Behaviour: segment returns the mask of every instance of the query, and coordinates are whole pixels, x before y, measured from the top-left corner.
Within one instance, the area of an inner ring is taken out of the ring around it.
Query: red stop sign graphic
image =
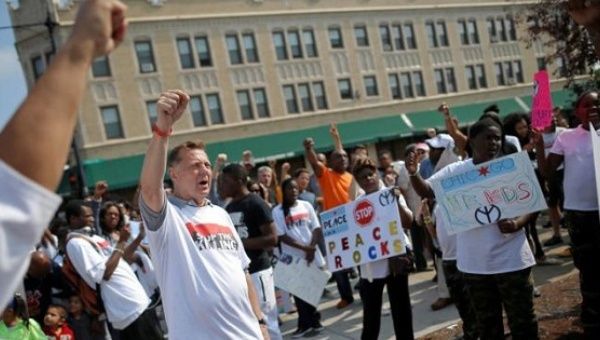
[[[373,206],[370,201],[367,200],[359,202],[355,207],[354,212],[354,219],[358,224],[363,226],[367,225],[372,222],[375,215],[375,210]]]

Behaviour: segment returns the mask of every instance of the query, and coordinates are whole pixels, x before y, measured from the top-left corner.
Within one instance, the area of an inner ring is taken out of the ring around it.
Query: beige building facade
[[[192,95],[189,112],[176,126],[172,143],[194,138],[204,139],[214,153],[224,151],[235,152],[229,159],[239,159],[242,148],[259,150],[254,154],[260,159],[297,155],[303,139],[294,140],[294,150],[287,150],[275,140],[268,146],[253,143],[269,144],[269,136],[295,131],[315,132],[333,122],[368,127],[370,121],[397,117],[404,128],[397,137],[423,132],[424,111],[434,110],[443,101],[455,107],[506,99],[513,102],[506,108],[527,111],[532,75],[542,66],[545,53],[540,43],[526,49],[524,27],[514,20],[534,1],[512,1],[358,0],[231,0],[209,1],[187,0],[123,1],[128,5],[129,31],[121,47],[108,57],[97,60],[89,74],[88,90],[80,110],[77,141],[87,167],[103,162],[140,156],[145,152],[158,97],[165,89],[180,88]],[[14,25],[45,21],[48,12],[55,25],[53,36],[57,46],[64,42],[72,26],[78,2],[70,0],[58,1],[23,0],[10,11]],[[47,29],[42,26],[16,31],[16,47],[30,87],[51,59],[51,42]],[[378,136],[349,139],[353,142],[373,143]],[[362,129],[348,128],[353,138]],[[327,148],[331,141],[323,141],[320,147]]]

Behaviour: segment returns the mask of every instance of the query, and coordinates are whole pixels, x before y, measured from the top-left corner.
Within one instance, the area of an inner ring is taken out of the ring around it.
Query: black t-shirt
[[[273,220],[270,208],[258,195],[252,193],[237,201],[233,201],[227,205],[226,210],[229,214],[239,235],[242,240],[262,236],[264,236],[260,229],[261,226],[272,222]],[[251,261],[249,268],[251,274],[271,267],[271,260],[267,250],[250,250],[246,249],[246,253]]]

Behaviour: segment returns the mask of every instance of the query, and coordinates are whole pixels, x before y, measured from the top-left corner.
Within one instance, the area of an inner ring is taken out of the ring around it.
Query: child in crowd
[[[29,317],[25,300],[17,293],[12,300],[2,313],[2,319],[0,322],[0,339],[5,340],[46,340],[47,338],[37,322],[33,319]]]
[[[45,315],[44,320],[44,333],[48,336],[48,340],[74,340],[75,336],[73,330],[68,326],[67,321],[67,311],[64,306],[52,304],[48,308]]]
[[[69,312],[68,323],[74,332],[76,340],[101,340],[105,338],[102,334],[95,334],[92,330],[92,317],[84,310],[84,306],[81,299],[78,295],[74,295],[69,298],[69,303],[68,308]]]

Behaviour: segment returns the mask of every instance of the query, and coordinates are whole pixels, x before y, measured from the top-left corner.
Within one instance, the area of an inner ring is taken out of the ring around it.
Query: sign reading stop
[[[375,211],[374,207],[370,201],[366,200],[360,202],[355,206],[354,213],[354,218],[357,223],[362,226],[365,226],[372,222],[375,215]]]

